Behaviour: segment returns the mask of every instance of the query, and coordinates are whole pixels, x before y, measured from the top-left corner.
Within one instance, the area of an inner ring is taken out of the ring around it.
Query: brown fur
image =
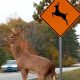
[[[29,70],[30,72],[31,70],[36,72],[38,75],[38,80],[45,80],[48,75],[52,76],[50,77],[56,76],[55,69],[55,67],[53,63],[51,62],[53,61],[51,61],[46,58],[41,57],[37,55],[32,54],[30,51],[30,47],[28,46],[28,42],[22,38],[20,37],[21,31],[20,29],[18,32],[18,29],[16,33],[16,31],[11,34],[13,35],[9,36],[10,37],[6,40],[10,43],[11,47],[11,51],[14,58],[16,59],[17,63],[18,66],[21,71],[23,80],[26,80]]]

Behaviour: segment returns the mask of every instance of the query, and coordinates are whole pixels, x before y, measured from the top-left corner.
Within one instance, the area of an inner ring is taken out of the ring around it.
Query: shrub
[[[4,63],[6,62],[6,55],[3,49],[4,48],[0,48],[0,66]]]
[[[70,55],[69,57],[63,59],[63,66],[68,67],[66,66],[70,66],[75,63],[74,57],[73,59]]]

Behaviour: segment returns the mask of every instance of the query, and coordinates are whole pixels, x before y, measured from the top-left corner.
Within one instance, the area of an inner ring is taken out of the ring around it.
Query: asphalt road
[[[0,73],[0,80],[22,80],[22,77],[20,72],[14,72],[10,73]],[[28,80],[31,80],[37,77],[35,74],[29,73],[28,76]]]
[[[0,80],[22,80],[22,77],[20,72],[14,72],[10,73],[0,73]],[[70,67],[66,68],[63,68],[63,72],[68,71],[75,70],[76,69],[80,69],[80,67]],[[28,76],[28,80],[34,80],[32,79],[37,78],[37,75],[32,73],[29,73]],[[56,68],[56,72],[59,73],[59,68]]]

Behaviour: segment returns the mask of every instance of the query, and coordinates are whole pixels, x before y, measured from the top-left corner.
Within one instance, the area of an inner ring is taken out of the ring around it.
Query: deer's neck
[[[29,53],[28,46],[28,44],[24,41],[26,40],[20,40],[16,41],[16,43],[12,44],[11,45],[11,49],[12,55],[15,57],[13,58],[18,58],[23,55],[25,55],[25,53]]]
[[[20,53],[21,55],[20,51],[21,51],[19,46],[14,44],[11,44],[11,51],[14,58],[16,58],[20,57]]]
[[[57,12],[58,11],[58,7],[56,7]]]

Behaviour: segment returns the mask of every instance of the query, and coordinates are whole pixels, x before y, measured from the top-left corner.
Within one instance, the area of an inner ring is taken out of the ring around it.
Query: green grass
[[[80,69],[78,69],[76,70],[64,72],[63,73],[63,80],[80,80]],[[38,80],[36,79],[31,79],[34,80]],[[59,79],[58,78],[58,80],[59,80]]]
[[[76,69],[78,70],[68,71],[63,73],[63,80],[80,80],[80,69]]]

